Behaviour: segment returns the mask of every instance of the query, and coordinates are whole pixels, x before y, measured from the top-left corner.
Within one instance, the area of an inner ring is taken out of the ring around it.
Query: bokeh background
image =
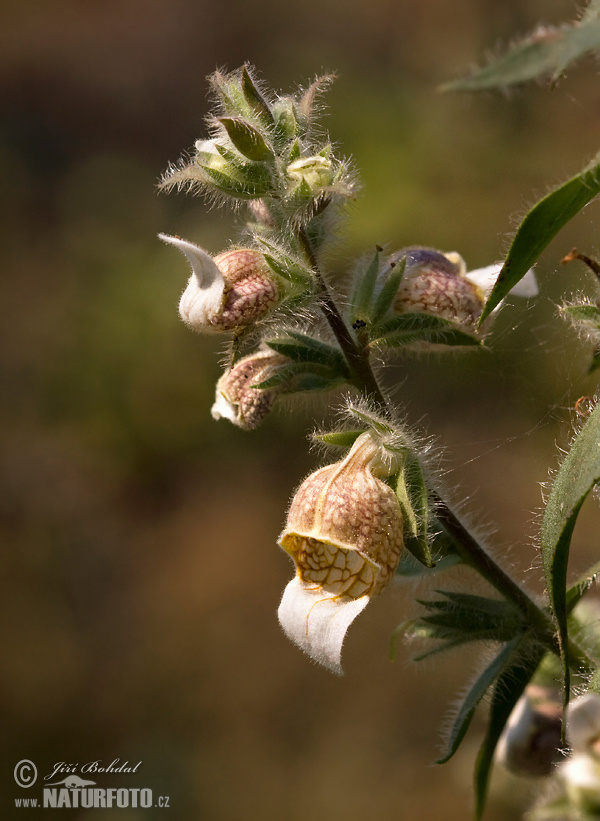
[[[252,435],[209,417],[222,348],[184,329],[175,308],[188,272],[182,257],[156,240],[157,231],[176,232],[218,253],[237,229],[234,218],[185,195],[158,195],[159,175],[203,134],[208,73],[250,61],[266,81],[285,92],[325,71],[339,75],[328,96],[327,128],[360,169],[363,187],[329,268],[331,279],[377,242],[391,248],[417,243],[461,252],[473,268],[501,258],[520,215],[549,187],[576,172],[599,149],[600,99],[596,64],[587,61],[553,88],[541,84],[509,95],[441,95],[436,88],[537,22],[558,23],[575,15],[568,0],[306,0],[302,3],[181,0],[4,0],[0,10],[0,196],[2,244],[0,360],[2,366],[0,672],[3,818],[29,816],[15,807],[14,765],[27,757],[46,775],[59,763],[143,761],[135,775],[97,776],[98,786],[147,786],[170,799],[170,809],[94,811],[93,818],[241,821],[470,818],[470,777],[484,718],[478,718],[453,762],[433,768],[448,708],[476,673],[487,651],[477,647],[417,665],[409,661],[416,648],[400,647],[394,664],[388,657],[393,627],[416,611],[414,587],[397,585],[369,607],[349,632],[343,680],[316,668],[279,633],[275,612],[292,566],[275,544],[292,490],[319,459],[308,447],[307,431],[328,417],[321,404],[279,409]],[[563,294],[589,286],[588,275],[576,264],[562,268],[558,261],[573,246],[597,254],[598,207],[592,204],[553,242],[540,263],[541,296],[534,304],[513,303],[500,314],[488,353],[398,358],[387,376],[410,423],[437,443],[445,482],[518,577],[530,568],[531,587],[540,586],[535,540],[543,484],[569,436],[576,398],[595,392],[595,382],[585,376],[589,353],[553,315]],[[535,788],[497,771],[491,790],[489,821],[520,818]],[[592,505],[579,525],[574,564],[593,558],[597,523]],[[446,582],[475,589],[472,577],[456,576]]]

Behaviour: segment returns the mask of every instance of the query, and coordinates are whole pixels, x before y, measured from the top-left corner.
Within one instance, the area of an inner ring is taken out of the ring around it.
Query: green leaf
[[[562,306],[560,310],[564,314],[574,322],[583,322],[590,325],[593,329],[600,329],[600,307],[589,303],[580,303]]]
[[[487,731],[477,758],[474,777],[476,812],[476,818],[480,819],[483,813],[496,746],[514,707],[535,673],[545,654],[545,649],[535,645],[525,637],[516,638],[512,654],[496,681],[491,702]]]
[[[482,313],[480,325],[534,264],[551,241],[566,224],[589,202],[600,192],[600,153],[587,167],[569,181],[554,190],[538,202],[529,212],[521,223],[514,238],[503,266]]]
[[[271,125],[275,122],[268,104],[256,85],[248,70],[248,68],[245,64],[242,71],[242,87],[243,93],[248,103],[257,116],[264,121],[267,125]]]
[[[267,253],[263,253],[265,260],[274,273],[286,280],[295,284],[306,287],[310,280],[310,276],[304,268],[290,260],[288,265],[280,260]]]
[[[388,267],[392,270],[385,269],[381,273],[380,278],[387,276],[383,285],[375,301],[371,318],[373,323],[379,322],[385,315],[392,305],[405,272],[406,264],[406,256]]]
[[[205,184],[218,190],[227,195],[242,199],[256,199],[267,195],[271,190],[272,184],[270,175],[264,166],[248,166],[244,173],[232,167],[226,170],[209,165],[205,165],[198,161],[198,165],[206,177]]]
[[[570,587],[567,591],[565,605],[567,614],[570,614],[574,608],[579,602],[585,594],[596,582],[600,573],[600,561],[597,562]]]
[[[245,119],[238,117],[221,117],[217,120],[223,126],[236,149],[244,156],[253,161],[260,162],[272,160],[274,156],[273,151],[259,131]]]
[[[443,755],[436,763],[441,764],[446,763],[455,753],[459,747],[468,729],[478,705],[487,691],[496,681],[510,662],[515,651],[521,641],[521,636],[517,636],[511,641],[504,645],[497,655],[476,680],[462,702],[449,733],[447,744]]]
[[[351,319],[353,322],[359,319],[368,322],[371,318],[371,309],[374,290],[379,273],[381,249],[377,248],[373,258],[366,271],[357,278],[356,286],[351,301]]]
[[[461,559],[457,555],[452,554],[438,558],[437,555],[433,557],[434,561],[433,565],[429,567],[426,566],[414,556],[409,550],[402,552],[400,559],[395,572],[397,575],[405,577],[413,577],[442,572],[460,563]]]
[[[398,474],[395,490],[403,515],[405,535],[405,546],[416,559],[428,568],[434,567],[428,535],[429,499],[428,491],[424,475],[418,460],[408,448],[405,454],[403,466]]]
[[[277,387],[281,387],[283,393],[289,394],[298,392],[319,391],[326,391],[345,383],[345,379],[331,369],[312,362],[296,362],[278,369],[276,373],[264,381],[252,386],[255,390],[267,390]]]
[[[505,641],[524,629],[520,614],[511,603],[503,599],[494,599],[468,594],[460,594],[438,591],[446,598],[419,602],[431,612],[425,616],[421,617],[421,621],[437,625],[450,631],[462,632],[468,640],[482,640]]]
[[[345,360],[339,349],[299,332],[288,331],[286,338],[265,340],[266,344],[273,350],[295,361],[302,362],[311,362],[333,368],[347,378],[349,374]]]
[[[545,580],[551,607],[558,625],[565,684],[565,704],[568,700],[570,675],[568,655],[567,594],[566,580],[571,538],[581,506],[592,489],[600,480],[600,405],[596,405],[583,427],[574,440],[555,477],[542,519],[540,543]]]
[[[398,347],[421,342],[439,345],[460,346],[480,346],[482,341],[467,333],[454,323],[444,318],[424,313],[405,313],[394,317],[369,329],[371,340],[369,344],[373,347]]]
[[[326,445],[337,447],[350,448],[359,436],[366,432],[365,428],[358,430],[352,430],[335,432],[314,434],[313,438]]]
[[[395,428],[389,424],[388,424],[375,414],[357,407],[355,406],[348,407],[348,415],[353,417],[358,421],[363,423],[377,432],[384,435],[396,432]]]
[[[503,55],[467,76],[445,84],[441,87],[441,91],[463,91],[474,92],[502,88],[524,83],[538,78],[547,77],[555,81],[571,63],[590,53],[600,49],[600,22],[596,8],[590,8],[581,20],[570,25],[564,25],[557,28],[546,27],[538,29],[522,41],[514,45]]]

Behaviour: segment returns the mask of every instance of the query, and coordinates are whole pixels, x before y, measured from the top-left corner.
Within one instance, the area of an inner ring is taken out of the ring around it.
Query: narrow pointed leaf
[[[365,272],[359,277],[351,302],[351,313],[352,321],[361,320],[366,321],[371,318],[373,293],[379,272],[380,249],[378,248],[370,264]]]
[[[480,819],[483,814],[496,747],[511,713],[536,671],[545,654],[545,650],[528,642],[526,637],[515,639],[512,658],[508,660],[505,668],[498,677],[494,689],[489,715],[487,732],[477,758],[474,777],[476,818]]]
[[[288,262],[279,260],[270,254],[264,253],[263,255],[270,268],[279,276],[295,284],[305,286],[310,282],[310,275],[300,266],[289,260]]]
[[[295,361],[304,362],[311,362],[332,367],[347,375],[347,367],[343,356],[337,348],[321,342],[306,335],[290,331],[287,338],[266,340],[266,344],[275,351]]]
[[[242,89],[245,97],[248,103],[256,114],[265,122],[269,125],[274,124],[274,119],[272,113],[268,104],[256,85],[250,74],[246,65],[242,69]]]
[[[443,318],[423,313],[403,313],[370,329],[371,342],[370,347],[399,347],[420,342],[426,342],[432,344],[475,346],[481,346],[480,340],[464,331],[457,325]]]
[[[260,383],[252,386],[254,389],[261,390],[282,387],[284,393],[290,393],[313,391],[325,391],[345,383],[345,378],[331,369],[312,362],[295,362],[280,369],[272,376]]]
[[[459,747],[468,729],[478,705],[487,691],[496,681],[509,662],[522,637],[518,636],[503,646],[497,655],[475,682],[467,694],[460,707],[450,731],[446,749],[443,755],[436,763],[441,764],[445,763],[452,757]]]
[[[480,325],[534,264],[551,241],[566,224],[589,202],[600,192],[600,153],[588,166],[577,175],[541,199],[529,212],[519,226],[495,285],[482,312]]]
[[[358,430],[354,430],[315,434],[314,438],[318,441],[331,446],[349,448],[353,445],[357,438],[365,432],[365,428]]]
[[[398,475],[395,490],[403,514],[405,533],[405,546],[416,559],[428,568],[434,567],[434,563],[428,537],[429,496],[424,475],[419,462],[407,448],[403,466]]]
[[[597,581],[600,574],[600,561],[597,562],[573,584],[571,585],[566,594],[566,611],[569,615],[579,602],[585,594]]]
[[[404,257],[392,267],[375,301],[372,316],[372,320],[375,324],[380,321],[391,307],[403,277],[406,266],[406,257]],[[381,275],[386,275],[384,270]]]
[[[574,440],[556,475],[544,512],[541,529],[541,548],[543,569],[551,607],[558,625],[562,653],[565,682],[565,701],[569,698],[569,664],[567,650],[567,570],[571,538],[581,506],[592,489],[600,480],[600,405],[596,405],[583,427]]]
[[[223,126],[237,150],[243,155],[252,161],[261,162],[273,159],[273,152],[260,132],[245,119],[237,117],[220,117],[218,120]]]
[[[546,77],[556,80],[571,63],[594,51],[600,50],[600,22],[596,9],[589,9],[587,14],[580,21],[557,28],[547,27],[538,29],[522,41],[516,44],[498,58],[467,76],[445,84],[441,87],[441,91],[461,91],[474,92],[507,87]]]
[[[422,562],[417,559],[408,551],[404,551],[401,556],[395,572],[397,575],[405,577],[412,577],[434,573],[438,573],[451,568],[461,562],[460,557],[453,555],[444,556],[440,558],[434,557],[434,564],[430,567],[425,566]]]

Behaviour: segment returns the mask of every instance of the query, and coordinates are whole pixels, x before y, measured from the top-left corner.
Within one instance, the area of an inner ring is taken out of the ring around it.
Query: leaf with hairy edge
[[[444,84],[439,90],[446,91],[477,92],[487,90],[504,88],[544,77],[556,80],[570,64],[590,53],[600,50],[600,21],[597,8],[589,7],[581,21],[556,27],[540,27],[489,64],[476,70],[467,76]]]
[[[242,91],[248,103],[257,116],[261,118],[268,125],[273,125],[274,119],[270,107],[256,85],[248,70],[247,65],[244,65],[242,72]]]
[[[379,322],[385,315],[392,305],[405,272],[406,264],[406,257],[395,263],[389,265],[382,273],[382,277],[389,272],[386,280],[380,290],[377,296],[374,304],[371,318],[373,322]]]
[[[244,156],[253,161],[258,162],[268,161],[273,159],[275,154],[259,131],[247,121],[241,117],[222,117],[218,118],[218,122],[223,126],[236,149]]]
[[[276,387],[281,386],[284,393],[291,393],[311,391],[325,391],[345,384],[345,378],[329,367],[312,362],[298,361],[277,370],[275,374],[262,382],[252,386],[255,390],[266,390]]]
[[[594,564],[590,569],[567,590],[566,597],[566,611],[569,615],[583,597],[588,590],[595,584],[600,574],[600,561]]]
[[[408,551],[403,551],[395,571],[396,574],[403,577],[411,577],[427,575],[431,573],[439,573],[459,564],[461,561],[460,557],[454,554],[445,555],[440,558],[436,555],[433,556],[434,564],[430,567],[425,566]]]
[[[429,568],[433,567],[435,563],[432,556],[428,536],[429,496],[424,475],[418,460],[407,448],[405,455],[404,462],[396,481],[395,491],[403,514],[405,534],[405,547],[422,564]]]
[[[520,637],[511,657],[497,679],[491,702],[487,732],[477,758],[474,777],[476,812],[476,818],[480,819],[483,814],[496,746],[507,722],[517,702],[534,675],[546,652],[544,648],[534,645],[525,637]]]
[[[372,301],[375,286],[379,272],[381,248],[377,248],[375,253],[367,269],[358,279],[354,293],[351,302],[351,315],[352,321],[361,320],[370,320],[371,316]]]
[[[349,376],[345,360],[340,351],[336,348],[306,335],[292,331],[287,331],[288,338],[265,340],[266,344],[273,350],[297,362],[310,362],[331,367],[338,371],[347,378]]]
[[[350,448],[359,436],[366,432],[365,428],[358,430],[352,430],[335,432],[319,433],[313,435],[314,439],[328,446]]]
[[[589,165],[576,176],[541,199],[529,212],[521,223],[513,240],[506,259],[481,315],[480,325],[517,284],[534,264],[550,242],[567,223],[589,202],[600,192],[600,153]]]
[[[482,342],[472,335],[467,333],[454,323],[443,318],[424,313],[413,312],[401,314],[379,324],[369,330],[370,339],[370,347],[397,347],[422,342],[426,342],[434,344],[480,346]]]
[[[456,752],[466,733],[479,703],[489,688],[494,684],[509,662],[515,650],[521,641],[521,636],[518,636],[506,644],[478,678],[467,694],[460,707],[452,726],[444,755],[436,763],[441,764],[446,763]]]
[[[568,702],[570,677],[568,656],[567,607],[567,593],[566,580],[571,538],[581,506],[591,490],[600,480],[600,405],[596,405],[585,424],[574,440],[556,475],[544,512],[541,528],[541,545],[542,563],[551,606],[558,624],[565,684],[565,702]]]

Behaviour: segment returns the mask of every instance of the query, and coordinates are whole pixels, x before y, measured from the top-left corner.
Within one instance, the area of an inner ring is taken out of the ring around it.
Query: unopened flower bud
[[[331,184],[332,180],[332,163],[330,159],[323,156],[317,155],[315,156],[298,158],[289,164],[287,168],[288,175],[295,185],[306,185],[311,191],[321,189]]]
[[[180,315],[185,323],[198,332],[213,333],[238,329],[254,323],[268,313],[279,301],[279,289],[262,254],[255,249],[243,249],[226,251],[213,258],[199,246],[176,237],[160,234],[160,239],[178,248],[188,259],[192,267],[192,273],[179,304]]]
[[[343,640],[348,627],[372,596],[378,594],[389,581],[397,565],[403,544],[403,525],[401,508],[394,491],[378,477],[393,474],[396,466],[386,465],[382,458],[381,447],[368,432],[358,438],[344,460],[322,468],[309,476],[298,489],[289,508],[286,526],[279,540],[280,546],[290,554],[296,566],[296,576],[287,586],[279,610],[280,623],[287,635],[312,657],[335,672],[341,673],[340,659]]]
[[[226,418],[238,427],[248,430],[256,428],[270,410],[280,391],[278,387],[262,389],[255,387],[268,379],[289,363],[287,357],[272,351],[259,351],[241,359],[218,380],[216,388],[216,399],[211,411],[214,419]]]
[[[571,701],[567,709],[567,732],[569,744],[576,752],[594,756],[600,763],[600,695],[589,691],[584,695]]]
[[[494,285],[502,266],[497,264],[468,272],[463,258],[456,252],[443,253],[434,249],[415,247],[401,250],[391,257],[390,262],[397,262],[406,257],[406,267],[393,304],[394,313],[419,312],[432,314],[457,323],[469,330],[475,330],[486,301]],[[538,292],[535,278],[531,270],[511,292],[521,296],[533,296]]]
[[[528,777],[541,777],[549,775],[557,764],[563,757],[561,750],[562,705],[557,695],[551,691],[531,684],[515,706],[499,741],[496,754],[499,761],[513,774]]]
[[[407,250],[398,254],[406,257],[406,268],[393,304],[395,313],[418,312],[434,314],[468,327],[475,327],[484,306],[485,298],[482,289],[466,277],[466,267],[461,257],[457,253],[446,254],[430,249],[416,248]]]

